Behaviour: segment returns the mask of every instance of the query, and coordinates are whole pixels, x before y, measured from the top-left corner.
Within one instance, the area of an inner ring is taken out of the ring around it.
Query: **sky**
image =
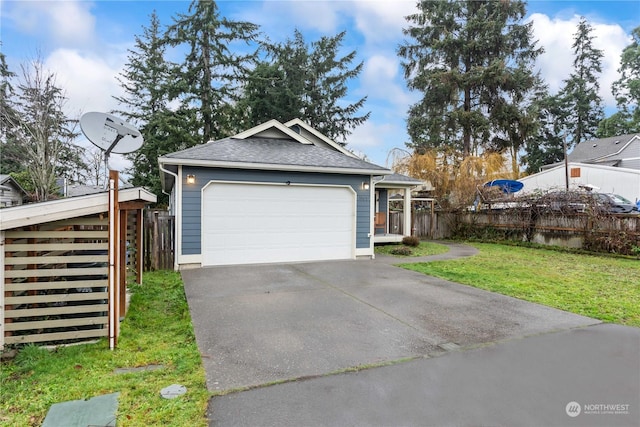
[[[68,99],[65,109],[72,118],[89,111],[108,112],[118,107],[112,96],[122,95],[122,91],[117,79],[127,61],[128,50],[134,47],[134,37],[142,35],[144,27],[149,26],[149,16],[155,9],[162,25],[169,25],[177,14],[186,13],[190,2],[186,0],[134,1],[18,0],[0,0],[0,48],[6,56],[10,70],[20,74],[20,66],[38,58],[42,59],[48,70],[55,73],[57,85],[64,90]],[[217,1],[222,17],[259,24],[261,32],[275,42],[292,38],[295,28],[302,32],[308,42],[347,31],[342,54],[357,51],[356,61],[364,64],[361,75],[349,83],[349,93],[346,102],[354,102],[366,95],[368,100],[361,112],[371,111],[369,121],[354,130],[347,140],[347,147],[379,165],[389,166],[389,153],[395,148],[405,148],[408,141],[406,122],[408,107],[419,99],[420,94],[407,90],[396,49],[405,39],[401,30],[409,25],[404,17],[415,11],[416,1],[354,0],[313,0]],[[611,83],[616,80],[621,51],[631,42],[630,32],[640,24],[640,0],[533,1],[528,1],[525,22],[533,21],[534,37],[545,50],[534,65],[549,85],[551,93],[555,93],[571,72],[573,57],[571,47],[577,24],[581,16],[586,17],[593,29],[594,45],[604,52],[600,88],[607,115],[615,112],[615,102],[611,93]],[[127,168],[126,160],[118,157],[112,161],[112,169]]]

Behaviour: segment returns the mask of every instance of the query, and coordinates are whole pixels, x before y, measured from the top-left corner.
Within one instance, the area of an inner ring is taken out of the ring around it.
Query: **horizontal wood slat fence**
[[[4,332],[3,345],[14,345],[32,343],[58,344],[89,340],[108,336],[108,273],[109,232],[108,214],[103,214],[68,219],[4,231],[4,254],[3,263],[4,291],[1,296],[0,313]],[[119,212],[122,232],[121,245],[124,252],[120,280],[121,316],[124,316],[126,284],[140,281],[138,249],[142,243],[142,237],[138,231],[142,217],[137,209],[126,209]]]
[[[107,323],[108,225],[106,216],[79,217],[77,221],[67,220],[5,231],[4,314],[5,344],[35,343],[83,340],[107,336]]]

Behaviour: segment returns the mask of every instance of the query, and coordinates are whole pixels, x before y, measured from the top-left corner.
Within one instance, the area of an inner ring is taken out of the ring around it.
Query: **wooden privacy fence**
[[[165,210],[146,210],[144,220],[144,242],[143,246],[145,250],[144,259],[144,271],[161,270],[173,270],[174,266],[174,216]]]
[[[412,222],[413,228],[410,234],[423,238],[437,240],[451,237],[450,224],[450,217],[447,213],[436,211],[432,214],[429,210],[419,210],[412,213]],[[395,211],[389,213],[389,229],[402,233],[404,229],[403,213]]]
[[[514,210],[505,209],[497,211],[450,213],[439,211],[413,211],[412,216],[413,226],[412,235],[435,240],[453,237],[454,229],[468,226],[475,230],[490,229],[509,231],[514,238],[544,244],[573,247],[584,247],[595,239],[607,240],[610,235],[624,235],[627,240],[640,247],[640,215],[603,215],[595,217],[580,213],[568,215],[560,215],[549,212],[533,218],[529,215],[524,215]],[[403,230],[403,216],[401,212],[390,212],[390,230]]]

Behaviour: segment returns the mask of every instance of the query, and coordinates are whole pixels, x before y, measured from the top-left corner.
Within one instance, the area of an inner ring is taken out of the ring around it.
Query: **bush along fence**
[[[575,248],[580,248],[591,251],[640,256],[640,214],[606,214],[594,212],[564,212],[525,208],[509,208],[511,209],[490,210],[475,212],[454,212],[436,211],[432,214],[426,211],[417,211],[412,214],[413,226],[412,235],[422,238],[435,240],[451,238],[491,240],[509,240]],[[390,213],[390,224],[402,229],[402,215]]]

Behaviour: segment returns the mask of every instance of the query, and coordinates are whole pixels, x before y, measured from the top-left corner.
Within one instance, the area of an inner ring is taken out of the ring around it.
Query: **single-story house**
[[[555,189],[564,190],[566,186],[566,176],[569,175],[569,190],[575,190],[581,187],[595,187],[597,192],[618,194],[635,203],[640,197],[640,170],[595,164],[569,162],[566,168],[564,164],[560,164],[554,167],[518,180],[524,184],[523,193],[531,193],[537,190],[546,191]]]
[[[284,123],[273,120],[233,136],[162,156],[159,160],[163,190],[170,194],[170,209],[175,216],[175,268],[221,265],[347,259],[374,256],[376,212],[385,212],[384,203],[389,188],[410,189],[416,185],[415,180],[401,181],[398,177],[386,182],[382,177],[393,176],[391,170],[363,160],[302,121],[297,119]],[[385,229],[379,229],[378,234],[387,234]]]
[[[584,141],[576,145],[572,151],[567,156],[568,162],[588,164],[597,164],[597,165],[640,170],[640,134],[630,134],[599,139]],[[562,162],[545,166],[541,169],[549,169],[559,166]]]
[[[22,205],[25,199],[28,198],[28,194],[13,177],[9,176],[11,175],[0,174],[0,208]]]
[[[631,134],[580,142],[567,157],[568,167],[562,162],[544,166],[540,172],[518,180],[524,184],[523,192],[528,193],[538,190],[565,189],[568,175],[570,189],[576,189],[582,186],[596,187],[598,192],[619,194],[635,203],[640,197],[640,134]]]

